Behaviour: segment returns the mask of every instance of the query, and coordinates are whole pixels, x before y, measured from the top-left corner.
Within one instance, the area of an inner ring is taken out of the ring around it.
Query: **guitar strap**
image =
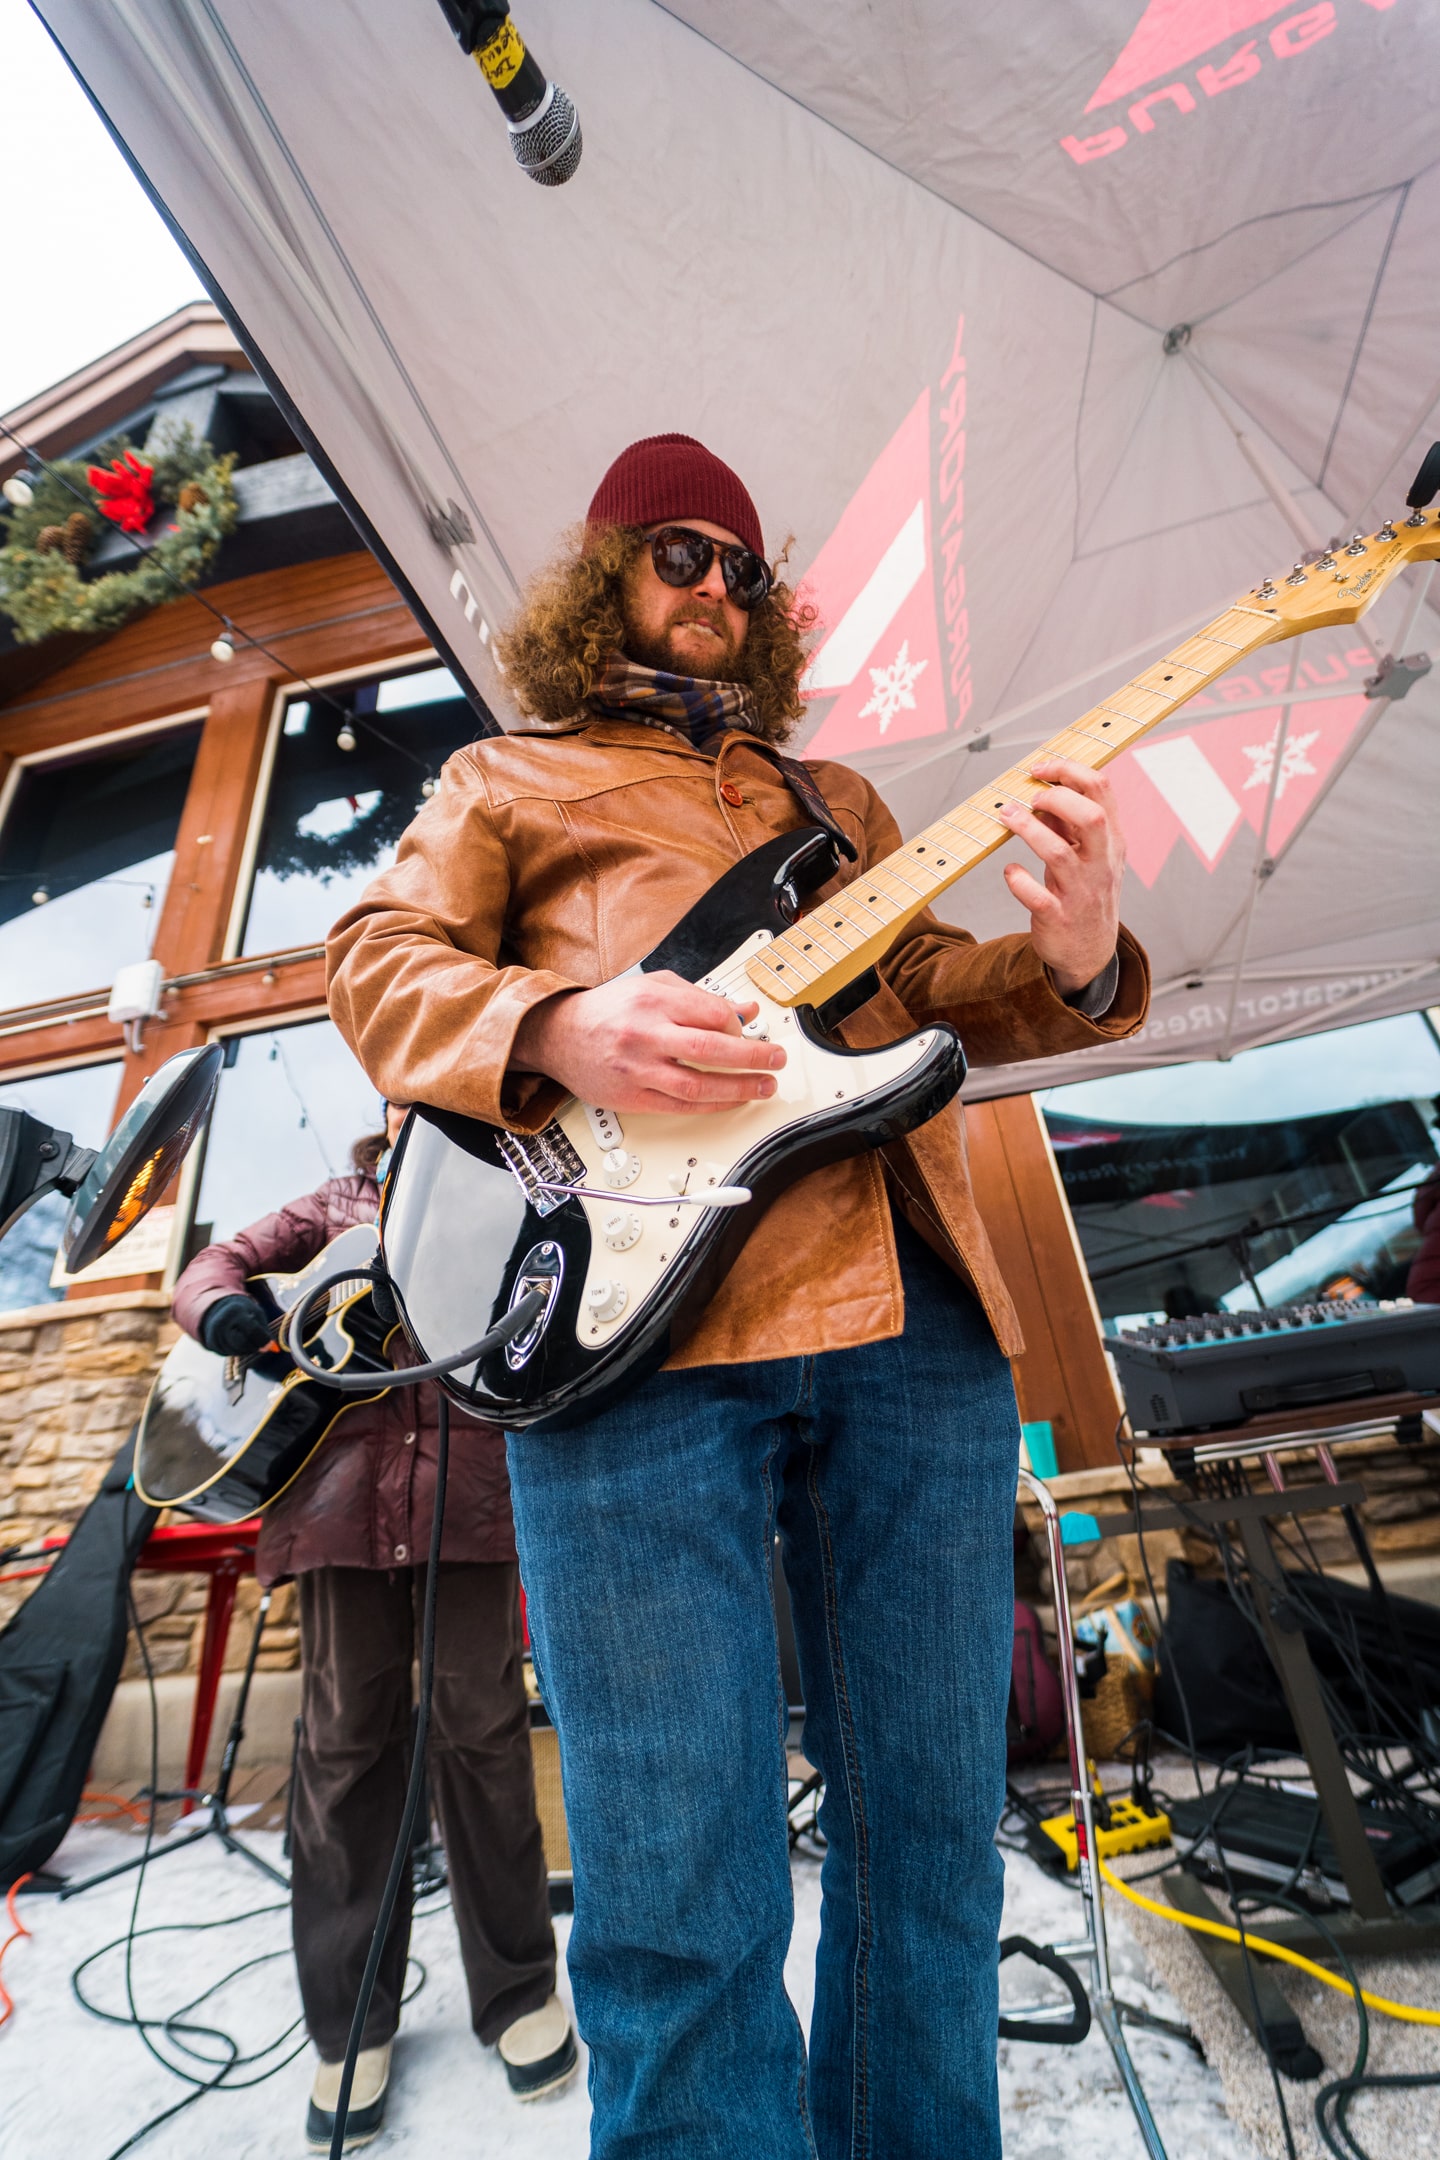
[[[803,763],[785,756],[768,745],[757,742],[752,747],[773,760],[805,812],[830,835],[843,857],[852,863],[858,860],[858,851],[842,829],[826,801],[813,775]]]

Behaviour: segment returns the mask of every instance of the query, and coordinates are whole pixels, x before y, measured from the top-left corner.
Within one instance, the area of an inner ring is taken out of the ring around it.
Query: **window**
[[[399,838],[423,802],[422,789],[454,750],[474,739],[474,714],[447,668],[430,666],[417,671],[338,686],[317,697],[295,694],[284,707],[240,950],[247,955],[320,944],[336,920],[394,853]]]
[[[70,1134],[79,1145],[99,1147],[109,1131],[122,1068],[117,1060],[0,1084],[0,1107],[22,1110]],[[54,1193],[29,1208],[0,1244],[0,1312],[61,1300],[65,1294],[65,1285],[52,1286],[50,1279],[69,1202]]]
[[[350,1150],[356,1139],[379,1130],[383,1120],[380,1100],[333,1024],[324,1019],[229,1039],[200,1178],[191,1248],[226,1238],[288,1200],[307,1194],[330,1176],[351,1172]]]
[[[1110,1326],[1216,1310],[1302,1302],[1320,1295],[1400,1297],[1417,1241],[1412,1218],[1414,1188],[1436,1167],[1440,1131],[1440,1042],[1424,1017],[1412,1015],[1245,1053],[1228,1065],[1197,1064],[1116,1077],[1050,1091],[1040,1099],[1102,1316]]]
[[[174,845],[201,731],[197,722],[21,766],[0,831],[0,1007],[11,1008],[110,985],[120,966],[147,958],[171,873]]]

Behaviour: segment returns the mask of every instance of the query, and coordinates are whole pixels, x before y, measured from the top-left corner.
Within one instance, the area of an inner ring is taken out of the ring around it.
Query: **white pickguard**
[[[567,1138],[585,1166],[584,1185],[615,1188],[613,1203],[579,1197],[589,1221],[593,1248],[589,1278],[581,1293],[577,1338],[589,1350],[600,1348],[641,1310],[666,1270],[706,1218],[705,1208],[636,1206],[636,1200],[665,1199],[744,1182],[738,1167],[764,1139],[804,1124],[819,1112],[894,1083],[921,1062],[934,1042],[933,1030],[867,1053],[838,1055],[806,1039],[792,1011],[772,1003],[741,974],[741,963],[769,939],[770,932],[759,932],[697,986],[760,1004],[758,1028],[787,1053],[774,1096],[722,1111],[668,1115],[604,1111],[571,1099],[556,1113]],[[617,1147],[628,1157],[639,1157],[640,1169],[621,1186],[606,1168],[606,1152]],[[616,1310],[598,1315],[587,1302],[587,1293],[603,1280],[616,1292]]]

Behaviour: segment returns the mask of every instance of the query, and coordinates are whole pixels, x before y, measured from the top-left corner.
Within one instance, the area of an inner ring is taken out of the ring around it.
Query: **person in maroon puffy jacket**
[[[1435,1168],[1416,1190],[1413,1206],[1413,1221],[1421,1236],[1420,1246],[1412,1261],[1407,1277],[1406,1294],[1415,1301],[1440,1305],[1440,1168]]]
[[[306,2025],[320,2057],[306,2124],[311,2148],[328,2151],[351,2020],[402,1812],[412,1715],[412,1685],[434,1502],[437,1418],[432,1388],[404,1387],[346,1409],[299,1476],[264,1514],[255,1561],[261,1583],[298,1582],[303,1699],[292,1808],[292,1927]],[[442,1832],[474,2030],[484,2044],[497,2043],[512,2090],[527,2099],[561,2085],[576,2069],[576,2042],[554,1986],[556,1957],[530,1750],[515,1549],[503,1433],[453,1411],[438,1603],[429,1778]],[[387,1104],[387,1130],[356,1143],[353,1169],[196,1255],[177,1282],[172,1310],[180,1327],[220,1356],[246,1356],[270,1339],[270,1322],[245,1287],[251,1275],[300,1271],[348,1227],[377,1219],[379,1158],[397,1136],[405,1106]],[[381,2128],[408,1952],[410,1907],[407,1871],[375,1985],[353,2087],[347,2144],[368,2142]]]

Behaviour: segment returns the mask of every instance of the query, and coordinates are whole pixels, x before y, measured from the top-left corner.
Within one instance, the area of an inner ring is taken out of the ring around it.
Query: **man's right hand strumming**
[[[723,1109],[775,1094],[774,1074],[787,1060],[782,1047],[744,1037],[740,1031],[759,1009],[754,1002],[735,1003],[701,990],[669,970],[647,974],[628,975],[590,990],[564,992],[533,1008],[519,1025],[512,1048],[512,1067],[556,1079],[581,1100],[622,1112],[699,1112]]]

